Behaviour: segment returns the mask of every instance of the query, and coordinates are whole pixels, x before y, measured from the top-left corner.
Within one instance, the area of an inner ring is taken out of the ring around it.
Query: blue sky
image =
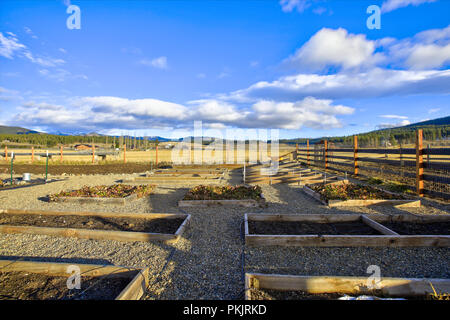
[[[21,126],[44,131],[72,133],[94,131],[103,133],[171,136],[175,129],[189,130],[195,120],[202,120],[204,128],[223,130],[227,128],[279,129],[282,138],[346,135],[449,115],[450,89],[450,0],[342,0],[152,1],[37,1],[4,1],[0,1],[0,124]],[[374,4],[381,8],[381,29],[368,29],[366,8]],[[81,11],[81,29],[67,29],[67,5],[77,5]]]

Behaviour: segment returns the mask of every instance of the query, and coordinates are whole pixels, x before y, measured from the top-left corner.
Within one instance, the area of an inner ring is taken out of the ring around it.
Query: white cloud
[[[429,3],[437,1],[435,0],[388,0],[384,2],[383,2],[381,10],[384,13],[388,12],[404,7],[411,5],[417,6],[424,3]]]
[[[306,9],[311,6],[311,0],[281,0],[280,3],[281,7],[284,12],[292,12],[295,8],[298,12],[302,12]]]
[[[250,102],[265,99],[281,101],[295,101],[310,96],[322,99],[361,98],[368,98],[398,95],[427,94],[450,94],[450,70],[415,71],[393,70],[375,68],[369,71],[357,73],[342,73],[326,75],[310,74],[300,74],[282,77],[272,82],[263,81],[256,83],[245,89],[235,91],[229,94],[218,96],[224,100],[243,102]]]
[[[407,119],[409,118],[405,116],[395,115],[381,115],[380,117],[384,118],[393,119]]]
[[[380,46],[385,47],[389,53],[390,61],[395,65],[415,70],[441,68],[450,62],[450,25],[442,29],[432,29],[421,32],[412,37],[397,41],[398,40],[392,39],[383,43],[380,42]]]
[[[23,56],[29,60],[33,63],[38,64],[45,67],[54,67],[65,63],[64,59],[57,59],[49,57],[35,57],[28,49],[24,44],[20,43],[16,36],[12,32],[7,32],[9,36],[4,36],[2,32],[0,32],[0,55],[4,57],[9,59],[13,59],[15,55],[19,55]]]
[[[191,127],[194,121],[199,120],[204,122],[205,127],[214,128],[236,127],[241,128],[265,128],[298,129],[303,127],[318,128],[334,128],[341,127],[343,123],[336,117],[353,114],[354,109],[343,105],[333,105],[332,100],[323,100],[310,97],[294,102],[280,102],[265,100],[261,100],[253,104],[241,107],[219,100],[209,99],[196,100],[186,103],[189,107],[182,105],[155,99],[130,99],[107,96],[74,98],[63,105],[41,102],[27,102],[20,107],[20,111],[13,119],[12,124],[25,125],[63,131],[72,130],[87,131],[117,129],[125,129],[174,128]]]
[[[4,36],[2,32],[0,32],[0,55],[4,57],[9,59],[13,59],[13,57],[16,53],[26,49],[26,46],[20,43],[17,38],[13,34],[9,33],[9,38],[8,36]]]
[[[59,82],[63,82],[69,79],[79,79],[88,80],[87,76],[83,74],[73,74],[69,71],[65,69],[59,68],[55,69],[51,69],[53,70],[45,69],[41,69],[37,72],[43,76],[49,79],[54,80]]]
[[[157,68],[162,69],[167,69],[168,65],[167,61],[167,57],[163,56],[150,60],[144,59],[140,60],[140,64]]]
[[[429,109],[428,112],[430,114],[438,112],[442,109],[438,108],[431,108],[433,109]]]
[[[382,129],[393,128],[397,127],[404,126],[411,124],[412,123],[408,120],[403,120],[397,123],[382,123],[376,126],[379,128]]]
[[[349,34],[346,29],[340,28],[335,30],[333,29],[323,28],[315,34],[291,57],[287,60],[303,69],[312,70],[321,70],[329,66],[345,69],[350,69],[365,66],[370,66],[384,59],[379,53],[375,53],[376,41],[367,40],[365,35],[361,34]]]

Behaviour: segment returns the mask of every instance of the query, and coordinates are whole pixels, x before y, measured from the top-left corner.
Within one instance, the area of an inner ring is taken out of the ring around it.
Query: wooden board
[[[320,194],[314,191],[307,186],[303,186],[303,192],[317,200],[323,204],[332,207],[360,206],[383,205],[390,205],[396,207],[420,207],[422,201],[413,199],[405,199],[399,200],[395,199],[389,200],[391,199],[367,200],[352,199],[348,200],[328,200],[328,202],[321,199]]]
[[[37,273],[56,276],[71,276],[67,271],[69,266],[75,265],[79,267],[82,276],[88,276],[99,277],[108,275],[108,277],[119,277],[132,278],[130,282],[121,292],[116,298],[116,300],[139,300],[144,294],[148,285],[149,279],[149,268],[137,268],[117,266],[107,265],[80,264],[78,263],[58,263],[42,262],[22,261],[0,260],[0,271],[5,272],[22,272]],[[133,277],[131,275],[137,272],[137,274]]]
[[[272,274],[250,273],[245,273],[245,296],[246,300],[251,299],[250,289],[264,289],[284,291],[303,291],[312,294],[336,293],[354,295],[374,295],[374,290],[369,288],[368,277],[351,277],[329,276],[310,276],[288,275]],[[432,289],[430,282],[438,293],[450,293],[450,279],[391,278],[387,277],[383,277],[376,283],[377,287],[376,291],[378,295],[393,297],[419,297],[434,293]]]
[[[261,194],[262,199],[258,200],[251,199],[233,200],[178,200],[178,207],[201,207],[218,206],[216,205],[223,206],[231,206],[254,207],[262,207],[266,206],[266,202],[264,196]]]
[[[411,215],[402,215],[390,216],[379,214],[364,215],[352,214],[327,214],[325,215],[317,214],[245,214],[245,243],[249,246],[291,246],[314,247],[450,247],[450,235],[400,235],[386,227],[379,224],[383,222],[413,222],[418,223],[450,221],[450,215],[442,216],[428,216],[418,217]],[[269,235],[249,234],[248,221],[289,221],[323,223],[329,223],[361,221],[383,234],[381,235]]]
[[[83,216],[121,218],[154,219],[164,219],[185,218],[184,222],[180,225],[177,231],[173,234],[152,233],[144,232],[105,230],[98,230],[75,228],[49,227],[22,226],[8,225],[0,225],[0,233],[6,233],[15,234],[19,233],[28,234],[35,234],[55,236],[70,237],[85,239],[112,240],[123,241],[162,241],[166,243],[174,243],[179,240],[190,220],[191,216],[186,214],[137,213],[108,213],[86,212],[51,211],[23,210],[7,209],[5,210],[0,210],[0,214],[22,214],[66,216],[68,215]]]

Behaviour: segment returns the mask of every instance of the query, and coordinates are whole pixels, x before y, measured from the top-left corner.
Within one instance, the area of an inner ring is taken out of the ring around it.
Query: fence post
[[[63,148],[61,144],[60,149],[60,163],[64,162],[63,161]]]
[[[296,143],[296,146],[295,157],[294,161],[297,161],[298,157],[298,143]]]
[[[123,145],[124,149],[124,163],[128,162],[126,160],[126,143]]]
[[[95,163],[95,146],[93,143],[92,148],[92,163]]]
[[[424,183],[423,178],[423,133],[422,129],[418,129],[416,132],[416,191],[419,196],[423,196]]]
[[[32,164],[34,161],[34,146],[32,146],[32,150],[31,153],[32,151],[31,160]]]
[[[357,176],[358,174],[358,141],[358,137],[356,134],[354,137],[354,175]]]
[[[307,166],[311,165],[310,164],[309,155],[309,139],[307,139]]]
[[[158,167],[158,145],[156,145],[156,152],[155,165],[156,170]]]
[[[8,152],[7,154],[8,150],[6,145],[5,148],[5,161],[8,161]]]
[[[324,165],[326,171],[328,167],[328,141],[326,140],[324,140]]]

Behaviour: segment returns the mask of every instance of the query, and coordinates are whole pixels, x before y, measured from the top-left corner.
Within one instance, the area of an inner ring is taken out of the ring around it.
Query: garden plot
[[[403,278],[381,278],[379,282],[375,283],[370,283],[366,277],[310,276],[287,275],[273,274],[246,273],[245,278],[245,300],[334,300],[339,299],[350,300],[356,297],[366,296],[370,300],[398,298],[402,299],[421,300],[427,299],[432,300],[438,298],[437,295],[450,292],[450,279],[425,279]]]
[[[281,214],[245,214],[245,243],[250,246],[270,246],[279,245],[283,246],[354,247],[450,247],[450,237],[447,232],[442,234],[431,233],[400,234],[385,225],[389,223],[394,223],[398,225],[407,224],[423,225],[430,224],[443,224],[445,229],[450,221],[450,216],[426,216],[422,217],[401,215],[396,216],[345,214],[307,214],[303,215]]]
[[[83,204],[88,203],[115,204],[123,205],[131,201],[150,195],[154,190],[156,186],[154,185],[143,185],[133,186],[121,184],[114,184],[116,185],[106,186],[104,185],[91,187],[87,186],[82,187],[81,189],[68,191],[63,191],[56,194],[52,194],[48,196],[49,202],[67,202]]]
[[[16,233],[35,234],[92,239],[127,241],[163,241],[167,243],[173,243],[178,241],[188,224],[190,219],[190,215],[182,214],[109,213],[79,212],[60,212],[25,210],[0,210],[0,233]]]
[[[189,190],[182,200],[178,201],[178,207],[206,207],[214,205],[219,205],[251,207],[265,206],[266,204],[265,199],[259,186],[247,186],[243,185],[239,186],[210,186],[200,185]]]
[[[148,268],[143,269],[113,266],[81,264],[37,262],[0,260],[0,295],[1,299],[22,300],[139,300],[145,292],[148,285]],[[67,282],[74,266],[78,267],[81,273],[80,290],[74,289],[68,289]]]
[[[373,187],[360,185],[349,183],[327,184],[320,183],[322,184],[310,184],[303,187],[303,191],[307,194],[325,205],[332,207],[359,206],[382,205],[392,205],[398,207],[420,207],[420,200],[412,200],[401,195],[392,194]]]
[[[46,183],[46,180],[42,179],[36,179],[28,181],[25,181],[21,179],[13,179],[13,183],[11,184],[10,180],[6,180],[4,181],[0,179],[0,191],[5,190],[17,189],[27,187],[38,185],[42,185]]]
[[[213,183],[220,183],[224,181],[225,175],[224,173],[217,174],[215,173],[200,173],[168,172],[163,173],[151,173],[144,176],[132,177],[133,178],[123,180],[122,182],[127,183],[143,183],[147,182],[162,183],[206,183],[204,182]]]

